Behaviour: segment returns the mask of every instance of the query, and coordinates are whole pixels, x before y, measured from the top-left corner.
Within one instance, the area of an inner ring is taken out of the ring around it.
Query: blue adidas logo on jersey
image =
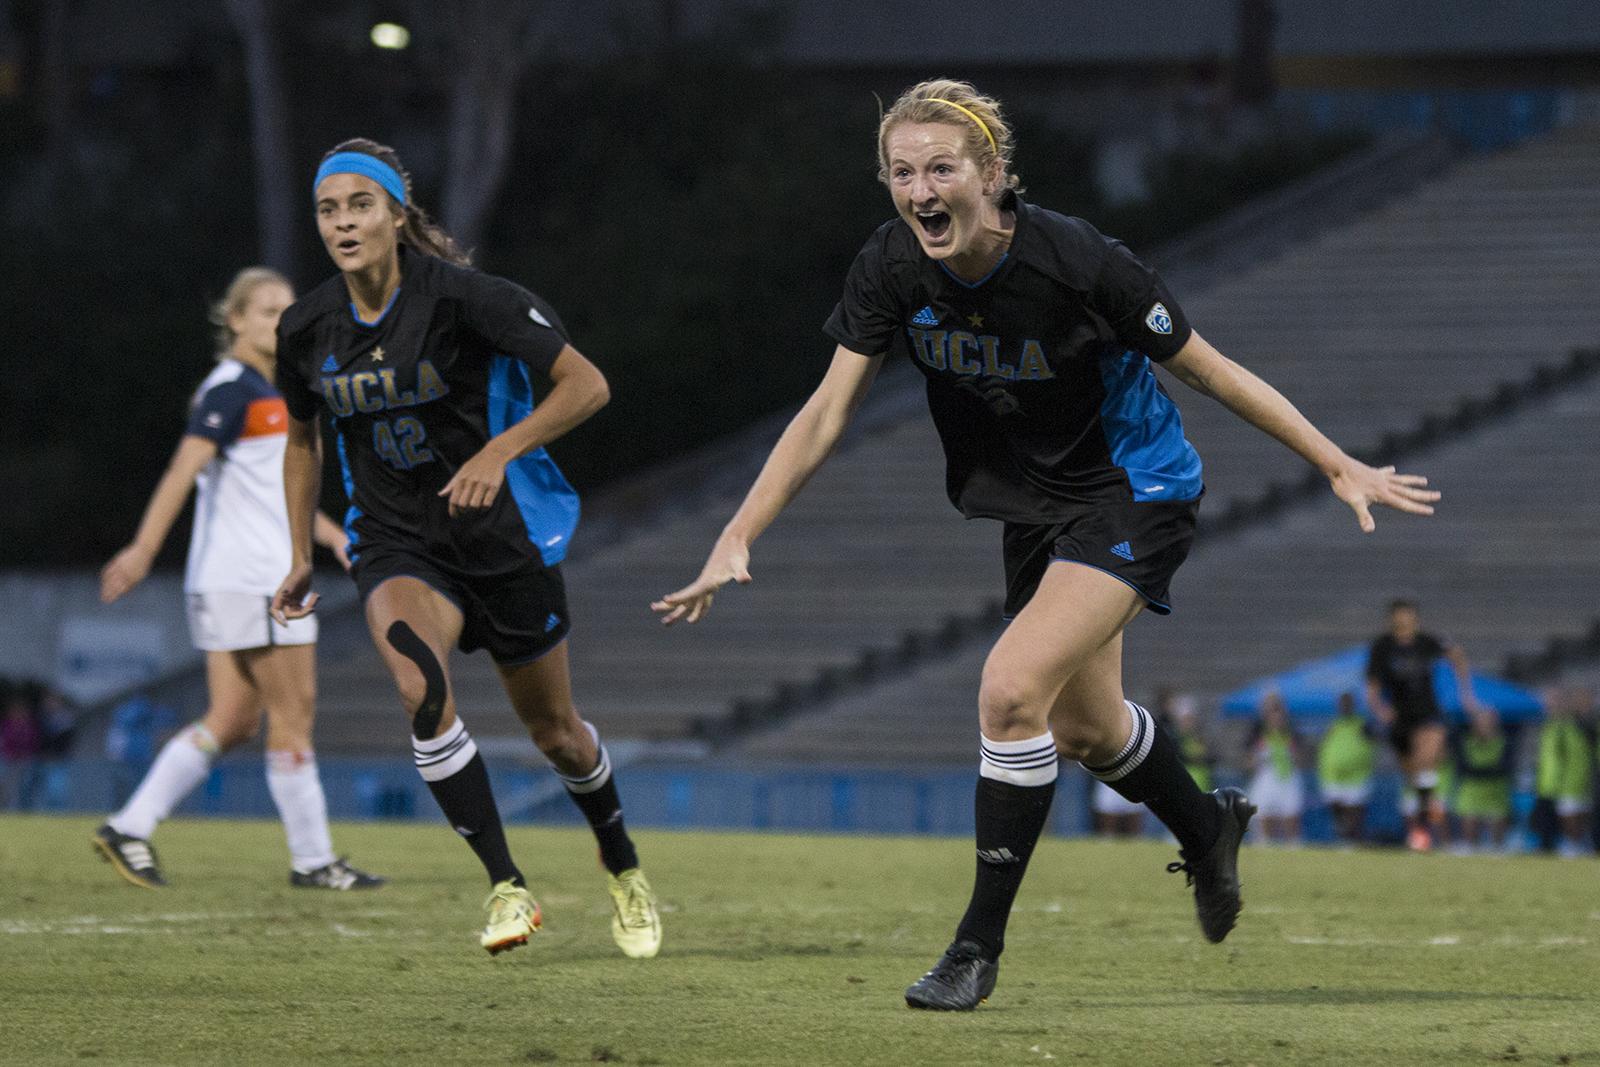
[[[561,621],[557,614],[552,613],[548,616],[544,632],[549,633],[559,626]]]
[[[321,367],[322,372],[326,373],[336,371],[339,365],[334,355],[330,354],[325,360]]]
[[[926,326],[937,326],[939,323],[939,317],[935,315],[930,306],[926,306],[913,317],[911,321],[916,324]]]
[[[1121,558],[1131,562],[1135,560],[1134,554],[1132,552],[1130,542],[1124,541],[1110,548],[1109,551],[1113,554]]]

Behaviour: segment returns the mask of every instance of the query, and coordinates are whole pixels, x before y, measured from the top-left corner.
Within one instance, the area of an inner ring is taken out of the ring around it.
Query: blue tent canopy
[[[1255,717],[1264,696],[1274,690],[1281,695],[1291,715],[1299,717],[1331,716],[1336,714],[1339,695],[1351,691],[1363,713],[1371,716],[1365,697],[1365,671],[1369,646],[1358,645],[1330,656],[1303,663],[1283,672],[1260,679],[1224,695],[1221,704],[1224,714],[1237,717]],[[1504,721],[1540,720],[1544,712],[1535,692],[1498,677],[1473,671],[1472,688],[1479,701],[1497,710]],[[1435,690],[1441,707],[1449,718],[1460,719],[1463,715],[1453,667],[1443,659],[1435,665]]]

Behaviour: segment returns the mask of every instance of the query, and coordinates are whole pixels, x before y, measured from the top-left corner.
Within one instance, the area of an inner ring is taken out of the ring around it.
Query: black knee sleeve
[[[389,629],[386,636],[392,647],[415,663],[424,676],[425,688],[423,700],[413,717],[413,734],[419,740],[430,740],[436,735],[442,715],[448,690],[443,668],[430,648],[404,621],[396,621]]]

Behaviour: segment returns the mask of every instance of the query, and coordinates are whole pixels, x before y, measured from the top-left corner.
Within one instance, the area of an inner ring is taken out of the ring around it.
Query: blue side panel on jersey
[[[1128,350],[1100,358],[1100,371],[1107,395],[1101,407],[1101,420],[1113,463],[1126,471],[1135,500],[1190,500],[1198,496],[1203,488],[1201,459],[1184,437],[1181,417],[1176,405],[1161,389],[1145,354]]]
[[[353,561],[357,556],[358,535],[354,524],[363,514],[353,503],[348,507],[345,517],[344,528],[348,541],[346,552],[348,557]],[[347,456],[345,443],[342,432],[336,432],[336,446],[340,464],[343,483],[348,499],[353,500],[353,479]]]
[[[579,498],[557,466],[544,449],[540,448],[512,462],[506,469],[506,484],[522,515],[530,538],[536,543],[547,567],[563,560],[579,517]],[[533,409],[532,389],[526,364],[503,356],[495,356],[491,368],[488,392],[489,433],[496,435],[527,416]]]

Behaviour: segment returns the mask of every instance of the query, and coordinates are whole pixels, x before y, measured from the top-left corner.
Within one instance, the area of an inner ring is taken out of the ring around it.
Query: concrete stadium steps
[[[1149,701],[1160,684],[1173,684],[1206,700],[1252,679],[1369,639],[1381,628],[1384,603],[1398,594],[1420,599],[1424,625],[1458,641],[1478,666],[1495,671],[1509,654],[1543,646],[1551,632],[1585,633],[1594,617],[1594,591],[1600,584],[1600,416],[1600,382],[1593,382],[1427,457],[1429,469],[1446,495],[1434,517],[1421,518],[1380,511],[1376,533],[1363,535],[1346,506],[1334,499],[1300,510],[1275,525],[1216,542],[1197,551],[1173,582],[1175,613],[1168,618],[1143,615],[1125,632],[1124,679],[1131,698]],[[976,759],[976,700],[981,668],[991,642],[974,641],[957,656],[839,701],[730,748],[730,757],[805,762],[968,763]]]
[[[906,413],[843,447],[756,546],[752,589],[727,588],[706,623],[664,631],[648,611],[649,600],[690,582],[745,488],[700,497],[683,513],[586,550],[581,526],[574,560],[565,567],[575,623],[570,652],[578,707],[610,737],[681,739],[699,718],[727,717],[736,702],[768,698],[781,683],[806,684],[824,671],[848,671],[866,648],[896,647],[909,630],[934,630],[952,616],[974,617],[1003,593],[997,523],[963,521],[944,498],[942,450],[923,408],[913,374],[887,374],[874,391]],[[1205,337],[1280,387],[1346,448],[1371,447],[1387,432],[1409,429],[1423,412],[1450,409],[1460,393],[1487,394],[1500,379],[1521,377],[1535,361],[1558,361],[1572,346],[1600,341],[1600,256],[1581,257],[1574,247],[1600,247],[1600,134],[1567,130],[1553,139],[1468,164],[1363,220],[1288,251],[1271,263],[1197,294],[1177,294]],[[1212,403],[1172,384],[1205,465],[1213,514],[1232,496],[1257,496],[1275,481],[1300,479],[1304,463]],[[375,729],[397,702],[371,648],[350,659],[324,661],[318,744],[326,751],[371,751],[381,742],[403,748],[403,727]],[[479,736],[521,734],[486,657],[474,656],[452,666],[463,717]],[[1544,213],[1529,217],[1511,209],[1521,188]],[[970,715],[976,673],[953,680]]]
[[[1498,381],[1524,376],[1535,363],[1560,361],[1569,349],[1600,343],[1600,129],[1574,127],[1503,154],[1472,161],[1366,218],[1290,249],[1282,257],[1195,294],[1176,293],[1201,336],[1282,390],[1314,422],[1345,448],[1368,448],[1386,432],[1407,430],[1422,413],[1449,410],[1460,396],[1490,393]],[[1306,469],[1301,460],[1221,408],[1164,378],[1183,410],[1186,432],[1204,459],[1209,511],[1233,497],[1255,495],[1269,482],[1298,480]]]

